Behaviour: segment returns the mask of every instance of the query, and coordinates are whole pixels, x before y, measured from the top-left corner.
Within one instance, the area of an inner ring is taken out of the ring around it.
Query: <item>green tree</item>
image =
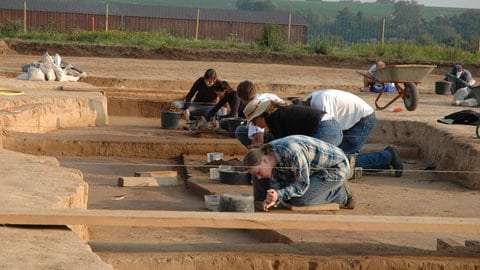
[[[275,24],[266,24],[263,29],[261,38],[258,42],[260,46],[267,48],[270,50],[275,51],[280,51],[284,48],[284,43],[282,39],[282,35],[281,30],[279,25]]]
[[[376,3],[381,4],[394,4],[394,0],[377,0]]]
[[[236,5],[237,9],[241,10],[258,11],[270,11],[275,10],[276,6],[273,0],[236,0]]]
[[[395,9],[393,15],[392,26],[394,30],[389,32],[394,36],[399,39],[410,40],[414,39],[415,37],[424,32],[424,27],[426,23],[423,15],[421,11],[420,7],[415,0],[408,1],[401,0],[395,3]]]

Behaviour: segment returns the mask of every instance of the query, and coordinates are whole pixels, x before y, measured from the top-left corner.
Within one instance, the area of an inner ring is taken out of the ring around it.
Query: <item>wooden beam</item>
[[[158,177],[177,178],[177,171],[142,171],[140,172],[134,172],[134,176],[137,177]]]
[[[121,187],[152,187],[167,186],[171,186],[178,185],[179,184],[176,176],[174,177],[167,176],[165,177],[119,177],[117,185]]]
[[[464,247],[464,245],[450,238],[438,238],[437,241],[437,250],[442,250],[449,249],[453,248]]]
[[[300,206],[296,206],[286,203],[285,202],[285,206],[289,209],[296,212],[309,211],[336,211],[340,210],[340,208],[339,204],[333,203],[322,204],[318,205]]]
[[[153,211],[123,210],[91,210],[69,209],[60,210],[46,209],[0,209],[0,224],[21,225],[85,225],[118,226],[163,227],[227,228],[232,229],[282,229],[305,230],[334,230],[357,231],[402,232],[426,232],[449,233],[480,233],[480,218],[429,217],[399,216],[376,216],[342,215],[296,214],[255,213],[184,211]]]

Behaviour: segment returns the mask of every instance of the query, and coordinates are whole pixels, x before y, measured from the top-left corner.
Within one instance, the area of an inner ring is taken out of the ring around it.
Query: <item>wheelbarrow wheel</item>
[[[405,83],[404,86],[404,94],[403,98],[405,107],[409,111],[413,111],[417,108],[418,104],[418,91],[415,84],[413,83]]]

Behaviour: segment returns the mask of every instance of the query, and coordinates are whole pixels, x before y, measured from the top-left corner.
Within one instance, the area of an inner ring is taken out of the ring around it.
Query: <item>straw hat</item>
[[[247,117],[247,121],[250,122],[255,118],[261,115],[268,109],[271,104],[271,100],[265,100],[263,101],[259,99],[255,99],[251,101],[250,101],[247,105],[243,111],[246,117]]]

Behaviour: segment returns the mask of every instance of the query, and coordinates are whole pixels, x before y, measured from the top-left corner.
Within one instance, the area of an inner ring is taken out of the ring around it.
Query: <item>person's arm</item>
[[[226,98],[224,98],[220,100],[215,105],[208,113],[206,117],[207,122],[208,121],[211,121],[213,117],[223,105],[227,102]]]
[[[185,102],[183,110],[184,109],[188,109],[188,108],[193,97],[194,97],[198,90],[198,86],[200,82],[200,80],[203,80],[203,78],[198,78],[194,83],[187,94],[184,99]]]
[[[241,101],[236,92],[237,91],[233,91],[229,93],[228,94],[228,101],[230,108],[230,112],[228,113],[228,117],[238,117],[239,113],[239,109],[241,104]]]

